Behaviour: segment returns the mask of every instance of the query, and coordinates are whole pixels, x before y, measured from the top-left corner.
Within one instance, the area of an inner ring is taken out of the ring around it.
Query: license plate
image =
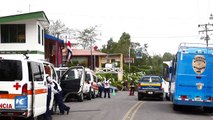
[[[153,92],[148,92],[148,94],[153,94]]]
[[[201,98],[199,97],[195,97],[195,101],[201,101]]]

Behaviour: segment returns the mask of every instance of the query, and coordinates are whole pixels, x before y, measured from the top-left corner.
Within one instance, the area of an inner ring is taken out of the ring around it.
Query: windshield
[[[62,76],[61,80],[72,80],[81,79],[82,75],[82,69],[75,68],[71,68]]]
[[[161,81],[159,77],[151,77],[151,81],[154,82],[160,82]]]
[[[142,82],[161,82],[161,81],[160,77],[152,76],[154,77],[144,77],[139,81]]]
[[[0,81],[9,81],[22,80],[22,66],[21,61],[15,60],[0,60]]]

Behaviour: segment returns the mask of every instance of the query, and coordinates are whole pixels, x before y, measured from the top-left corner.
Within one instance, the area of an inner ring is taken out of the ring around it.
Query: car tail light
[[[24,84],[22,88],[22,95],[27,95],[27,84]]]
[[[162,87],[162,84],[160,84],[160,89],[164,89]]]

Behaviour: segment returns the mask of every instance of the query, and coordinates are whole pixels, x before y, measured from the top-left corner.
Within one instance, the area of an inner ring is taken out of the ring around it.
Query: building
[[[45,59],[53,64],[57,67],[62,66],[63,61],[62,60],[63,56],[62,55],[62,48],[64,45],[64,41],[48,34],[45,34]]]
[[[94,73],[110,73],[118,75],[118,80],[122,80],[123,78],[123,54],[108,54],[104,53],[94,50],[93,50],[91,55],[91,50],[85,49],[72,49],[73,53],[72,59],[72,63],[76,65],[79,64],[79,65],[83,65],[92,69],[96,72]],[[92,63],[91,61],[92,59]]]
[[[45,45],[44,40],[44,34],[45,28],[49,26],[49,21],[44,12],[42,11],[38,11],[40,12],[35,12],[22,14],[0,17],[0,56],[9,56],[13,55],[15,57],[19,57],[24,55],[21,55],[27,52],[30,58],[34,59],[45,59],[45,55],[44,46]]]

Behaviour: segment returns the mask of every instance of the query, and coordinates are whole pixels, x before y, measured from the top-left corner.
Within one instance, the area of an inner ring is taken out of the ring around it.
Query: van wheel
[[[80,102],[83,102],[84,97],[82,91],[78,97],[78,101]]]
[[[32,117],[28,118],[28,120],[39,120],[37,115],[36,117],[30,116]]]
[[[95,91],[95,89],[92,94],[92,98],[95,99],[96,96]]]

